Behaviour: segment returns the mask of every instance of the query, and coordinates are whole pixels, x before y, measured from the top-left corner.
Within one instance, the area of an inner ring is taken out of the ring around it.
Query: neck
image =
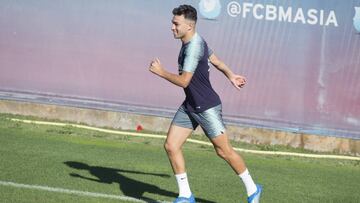
[[[191,31],[193,32],[190,32],[187,34],[182,38],[181,39],[182,43],[184,43],[184,44],[190,41],[195,34],[195,31]]]

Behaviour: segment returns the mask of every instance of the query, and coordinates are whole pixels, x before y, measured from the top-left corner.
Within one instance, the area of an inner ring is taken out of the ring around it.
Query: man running
[[[196,9],[189,5],[181,5],[173,10],[172,27],[171,29],[175,39],[181,39],[182,45],[178,58],[179,70],[179,74],[174,74],[167,71],[163,67],[159,59],[153,60],[150,65],[149,70],[153,73],[184,89],[186,97],[184,101],[176,113],[170,126],[164,146],[169,159],[179,187],[179,196],[173,203],[187,202],[194,203],[195,199],[190,189],[185,168],[185,163],[182,151],[182,146],[199,124],[212,143],[218,155],[228,163],[240,178],[244,184],[247,192],[249,203],[259,202],[262,189],[261,185],[256,185],[251,177],[241,156],[236,153],[229,142],[222,116],[222,110],[221,101],[219,97],[212,87],[209,80],[209,62],[225,75],[230,81],[235,88],[240,89],[245,85],[246,81],[245,77],[234,74],[226,64],[219,60],[204,40],[196,31],[197,12]]]

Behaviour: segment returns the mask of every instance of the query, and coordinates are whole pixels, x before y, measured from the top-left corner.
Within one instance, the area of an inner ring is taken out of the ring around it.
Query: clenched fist
[[[155,74],[161,76],[161,75],[164,70],[164,69],[161,64],[160,60],[157,58],[150,63],[149,71],[150,71]]]

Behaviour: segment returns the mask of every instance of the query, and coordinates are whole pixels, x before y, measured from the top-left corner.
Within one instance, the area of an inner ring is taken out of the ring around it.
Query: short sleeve
[[[197,38],[190,42],[185,52],[185,57],[183,67],[183,71],[194,73],[200,61],[204,54],[204,47],[201,38]]]

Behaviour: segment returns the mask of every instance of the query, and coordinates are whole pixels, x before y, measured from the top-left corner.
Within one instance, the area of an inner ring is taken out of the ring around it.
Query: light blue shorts
[[[219,105],[211,108],[200,113],[191,112],[186,109],[184,105],[181,105],[175,115],[172,121],[172,124],[178,126],[195,130],[198,126],[199,125],[201,126],[207,137],[211,139],[216,137],[217,136],[222,134],[225,133],[225,125],[222,118],[222,106],[221,104]]]

